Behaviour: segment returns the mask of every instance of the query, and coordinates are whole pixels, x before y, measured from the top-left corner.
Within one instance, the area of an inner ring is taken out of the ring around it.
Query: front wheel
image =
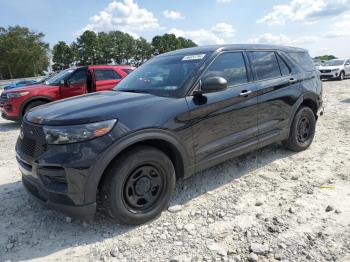
[[[345,73],[342,71],[340,74],[338,79],[341,81],[344,80],[345,76]]]
[[[303,106],[297,111],[294,117],[293,122],[291,126],[289,136],[287,140],[281,142],[289,149],[293,151],[299,152],[307,149],[311,144],[315,135],[316,121],[314,113],[309,107]]]
[[[102,182],[101,191],[102,206],[108,214],[118,222],[125,224],[141,224],[154,218],[161,213],[166,206],[175,188],[175,171],[172,163],[168,156],[161,151],[149,146],[139,146],[125,153],[116,159],[107,170]]]
[[[23,116],[30,110],[35,107],[46,104],[48,102],[42,101],[32,101],[34,102],[30,102],[25,108],[24,113],[23,111]]]

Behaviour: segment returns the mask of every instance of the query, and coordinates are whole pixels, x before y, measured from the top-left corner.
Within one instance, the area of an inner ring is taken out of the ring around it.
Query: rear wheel
[[[108,214],[118,222],[125,224],[141,224],[154,218],[161,213],[166,206],[175,188],[175,171],[172,163],[168,156],[162,152],[152,147],[146,146],[140,146],[129,151],[116,159],[108,169],[102,181],[101,190],[101,198],[103,207]]]
[[[316,121],[314,113],[309,107],[303,106],[297,111],[294,117],[293,122],[291,126],[289,136],[287,140],[281,142],[289,149],[297,152],[302,151],[308,148],[311,144],[313,140],[315,133]]]

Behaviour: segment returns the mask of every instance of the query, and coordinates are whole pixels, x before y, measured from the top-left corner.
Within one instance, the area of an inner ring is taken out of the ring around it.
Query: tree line
[[[119,31],[102,32],[96,33],[92,31],[85,31],[70,44],[60,41],[53,46],[52,50],[49,49],[49,44],[44,41],[44,34],[39,32],[34,32],[25,27],[15,26],[6,28],[0,26],[0,79],[9,79],[27,77],[42,75],[48,68],[50,56],[50,52],[52,53],[53,71],[60,70],[76,65],[77,66],[97,64],[121,64],[137,66],[140,65],[155,55],[183,48],[193,47],[197,45],[192,40],[181,37],[177,37],[173,34],[167,34],[155,36],[150,42],[141,37],[136,38],[129,34]]]
[[[0,26],[0,79],[9,79],[34,76],[42,74],[43,71],[47,69],[49,62],[48,54],[49,50],[49,45],[43,41],[44,35],[45,34],[32,32],[27,28],[18,26],[5,28]]]

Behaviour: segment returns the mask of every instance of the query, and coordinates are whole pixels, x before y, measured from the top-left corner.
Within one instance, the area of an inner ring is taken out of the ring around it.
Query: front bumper
[[[113,132],[108,135],[92,140],[79,143],[63,145],[47,145],[41,125],[30,123],[24,120],[16,146],[16,157],[22,176],[23,185],[32,196],[41,203],[50,208],[66,213],[71,216],[86,220],[92,219],[96,211],[96,194],[98,182],[92,185],[91,181],[93,176],[98,175],[91,170],[102,170],[99,165],[99,157],[108,147],[114,141]]]
[[[332,71],[328,70],[328,71],[324,73],[320,72],[320,78],[323,79],[334,79],[339,77],[340,72],[338,71]]]
[[[21,118],[19,112],[20,111],[17,105],[11,103],[6,101],[0,101],[0,110],[2,118],[7,119],[5,120],[19,121]]]
[[[69,196],[63,190],[59,188],[58,184],[56,188],[52,187],[51,188],[44,184],[40,176],[37,172],[33,171],[33,167],[29,164],[18,158],[17,155],[17,160],[19,168],[22,174],[22,182],[25,189],[29,192],[33,199],[37,201],[47,207],[55,210],[60,211],[74,217],[84,220],[93,220],[96,210],[96,202],[88,204],[80,205],[76,205]]]

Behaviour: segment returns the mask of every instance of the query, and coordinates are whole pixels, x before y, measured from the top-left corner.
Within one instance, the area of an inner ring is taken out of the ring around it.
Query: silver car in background
[[[334,59],[325,62],[321,65],[316,68],[320,71],[320,75],[321,79],[334,79],[343,80],[345,77],[350,75],[350,59]]]

